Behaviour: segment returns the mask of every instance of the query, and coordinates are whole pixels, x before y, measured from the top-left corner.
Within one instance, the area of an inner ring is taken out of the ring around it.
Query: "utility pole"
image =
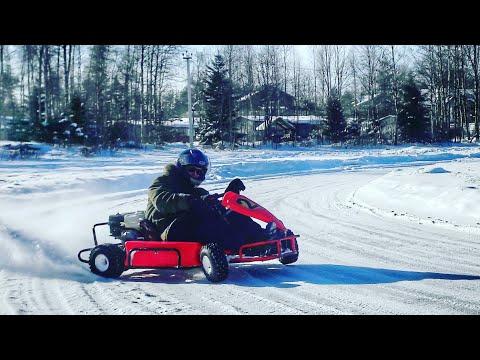
[[[188,102],[188,109],[189,125],[189,129],[190,147],[193,148],[194,128],[193,124],[192,109],[191,88],[190,67],[190,61],[192,58],[192,53],[186,52],[182,53],[184,59],[187,61],[187,80]]]

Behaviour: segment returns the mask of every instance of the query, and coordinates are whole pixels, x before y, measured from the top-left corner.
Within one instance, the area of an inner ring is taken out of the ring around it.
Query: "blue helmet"
[[[176,163],[177,167],[183,170],[185,174],[195,186],[199,185],[205,180],[205,176],[208,170],[210,165],[208,157],[201,151],[197,149],[187,149],[180,153]],[[202,170],[198,174],[194,168],[198,168]],[[189,169],[193,171],[193,173],[189,173]]]

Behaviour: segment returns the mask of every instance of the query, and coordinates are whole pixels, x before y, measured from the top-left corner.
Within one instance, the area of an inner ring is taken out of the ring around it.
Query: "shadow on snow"
[[[286,266],[274,264],[252,264],[248,265],[231,265],[228,279],[220,284],[230,284],[249,287],[269,287],[290,288],[299,286],[303,283],[319,285],[350,285],[383,284],[404,281],[418,281],[430,279],[443,280],[480,280],[480,276],[429,272],[420,272],[340,265],[326,264],[299,264]],[[135,271],[121,276],[120,281],[184,284],[189,282],[196,283],[212,284],[204,276],[201,270],[197,268],[188,270],[182,269],[176,270],[164,269]]]

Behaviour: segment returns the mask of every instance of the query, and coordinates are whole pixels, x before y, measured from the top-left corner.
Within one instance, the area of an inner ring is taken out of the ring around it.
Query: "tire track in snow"
[[[279,264],[232,265],[230,276],[225,283],[217,284],[208,283],[201,274],[191,274],[180,269],[176,280],[168,280],[169,270],[161,270],[152,278],[129,279],[124,275],[119,280],[85,283],[62,277],[54,279],[38,278],[30,283],[23,275],[17,276],[13,286],[0,284],[4,306],[9,312],[22,313],[174,314],[313,314],[352,314],[479,313],[479,307],[477,303],[478,281],[443,281],[428,277],[424,280],[404,281],[382,274],[381,282],[372,284],[372,274],[362,272],[361,266],[370,266],[374,274],[380,264],[388,269],[401,268],[445,272],[449,275],[452,271],[474,274],[480,272],[474,259],[480,250],[474,236],[465,240],[453,232],[442,233],[430,227],[404,223],[360,211],[348,206],[347,196],[363,182],[378,176],[378,172],[366,174],[359,173],[323,174],[286,179],[255,179],[254,195],[245,194],[269,209],[296,232],[302,235],[299,241],[300,257],[298,262],[278,271]],[[144,202],[138,193],[124,194],[120,192],[92,200],[101,208],[113,209],[135,207]],[[353,264],[334,267],[302,266],[312,264],[325,263],[326,258],[333,264]],[[90,206],[90,199],[80,199],[75,203],[77,207]],[[52,210],[57,211],[68,208],[66,201]],[[56,257],[48,257],[55,264]]]
[[[425,233],[426,229],[424,227],[402,226],[407,232],[392,231],[392,227],[399,224],[393,224],[388,230],[384,227],[380,228],[374,225],[371,220],[365,222],[366,225],[357,224],[358,214],[353,215],[349,212],[343,216],[338,214],[334,217],[323,214],[329,212],[330,208],[322,210],[312,208],[311,204],[307,204],[316,219],[322,219],[327,222],[326,226],[332,229],[331,233],[326,233],[322,240],[329,241],[329,237],[335,237],[329,242],[337,244],[341,243],[345,245],[345,248],[356,248],[356,251],[360,251],[373,254],[371,255],[377,258],[379,252],[386,254],[391,253],[393,258],[399,261],[399,255],[403,256],[406,262],[416,259],[421,253],[424,261],[431,263],[432,255],[432,249],[430,245],[432,237],[417,236],[419,232]],[[458,245],[458,241],[453,240],[437,242],[435,258],[434,262],[438,261],[438,257],[448,260],[448,255],[443,255],[446,249],[452,248],[447,245]],[[404,248],[408,251],[409,246],[414,246],[417,253],[414,257],[398,252],[399,248]],[[344,185],[349,184],[348,180],[343,183],[335,183],[336,189],[332,192],[327,192],[327,194],[338,194]],[[325,202],[317,201],[315,203],[330,204],[338,204],[334,195],[333,200],[325,199]],[[372,235],[380,239],[385,238],[389,240],[384,242],[378,241],[372,242]],[[301,219],[297,219],[308,227],[309,220]],[[295,201],[290,201],[291,206],[299,208]],[[321,196],[323,193],[320,188],[317,194]],[[341,206],[337,209],[350,210]],[[471,252],[468,250],[464,250],[465,255]],[[312,238],[315,238],[315,234],[309,233]],[[351,220],[349,221],[340,220],[344,218]],[[377,221],[385,222],[384,218]],[[358,242],[365,239],[365,243]],[[411,229],[415,232],[413,233],[408,231]],[[420,243],[414,240],[420,240]]]
[[[1,295],[0,310],[0,315],[14,315],[18,314],[16,309],[11,302],[11,300],[15,300],[15,296],[14,296],[9,284],[13,279],[6,276],[5,270],[0,270],[0,291]]]

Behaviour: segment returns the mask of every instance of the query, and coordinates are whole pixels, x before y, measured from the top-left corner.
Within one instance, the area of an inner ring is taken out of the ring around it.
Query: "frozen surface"
[[[480,198],[480,148],[476,146],[414,146],[340,149],[324,146],[313,148],[253,149],[233,151],[205,150],[213,162],[204,187],[213,192],[221,192],[233,177],[242,177],[247,187],[245,194],[269,209],[298,235],[301,254],[297,263],[285,267],[276,261],[230,266],[230,277],[222,284],[210,284],[199,270],[129,270],[116,280],[106,280],[90,273],[87,266],[76,259],[78,250],[92,245],[91,225],[105,221],[112,213],[145,209],[146,189],[167,163],[173,161],[185,145],[173,144],[159,150],[106,152],[97,157],[83,158],[77,149],[64,149],[38,144],[42,148],[38,158],[27,160],[0,160],[0,314],[480,314]],[[100,241],[109,241],[106,231],[100,231]]]

